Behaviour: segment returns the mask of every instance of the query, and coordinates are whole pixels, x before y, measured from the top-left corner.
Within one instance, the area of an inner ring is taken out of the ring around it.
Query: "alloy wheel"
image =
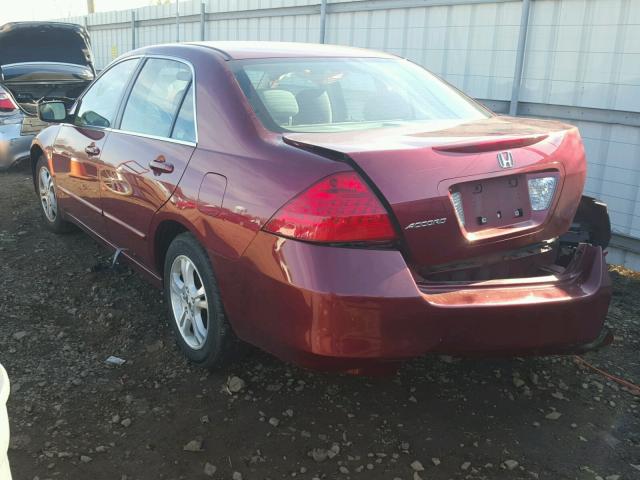
[[[206,342],[208,330],[208,303],[205,288],[200,275],[194,263],[186,255],[179,255],[173,261],[169,277],[171,305],[174,320],[183,339],[188,346],[195,350],[201,349]]]
[[[55,222],[58,212],[57,199],[56,197],[53,179],[48,169],[44,166],[40,169],[38,177],[39,179],[38,183],[40,199],[43,210],[46,217],[51,223]]]

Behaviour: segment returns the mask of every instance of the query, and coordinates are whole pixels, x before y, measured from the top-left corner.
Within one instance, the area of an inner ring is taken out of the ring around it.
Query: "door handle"
[[[162,173],[172,173],[174,169],[174,165],[166,161],[165,157],[161,155],[155,159],[149,162],[149,168],[154,171],[155,174],[158,175]]]
[[[100,150],[95,144],[91,144],[84,148],[86,153],[90,156],[96,156],[100,154]]]

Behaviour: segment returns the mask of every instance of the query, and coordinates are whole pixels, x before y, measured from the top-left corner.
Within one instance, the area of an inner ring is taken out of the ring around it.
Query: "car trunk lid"
[[[490,118],[471,122],[445,121],[410,126],[334,133],[286,133],[284,141],[302,148],[340,153],[372,183],[394,214],[409,261],[420,267],[437,265],[521,247],[558,236],[568,229],[580,199],[585,177],[584,151],[576,128],[558,122],[495,116]],[[547,210],[532,211],[529,197],[528,184],[529,178],[554,176],[557,182],[553,200]]]

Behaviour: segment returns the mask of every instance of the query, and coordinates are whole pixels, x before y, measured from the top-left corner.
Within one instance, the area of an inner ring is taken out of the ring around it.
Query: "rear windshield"
[[[404,125],[417,122],[449,120],[475,120],[489,117],[489,112],[426,70],[406,60],[373,58],[296,58],[292,59],[240,60],[231,62],[236,78],[254,110],[266,127],[274,131],[309,132],[324,132],[358,130]]]

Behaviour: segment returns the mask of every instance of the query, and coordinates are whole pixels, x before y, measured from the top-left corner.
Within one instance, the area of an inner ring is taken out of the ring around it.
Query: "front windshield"
[[[267,128],[276,131],[307,132],[330,132],[358,130],[405,125],[409,123],[450,120],[473,120],[487,118],[490,113],[426,70],[406,60],[382,58],[294,58],[290,59],[274,59],[240,60],[232,62],[234,73],[244,93],[258,116]]]

